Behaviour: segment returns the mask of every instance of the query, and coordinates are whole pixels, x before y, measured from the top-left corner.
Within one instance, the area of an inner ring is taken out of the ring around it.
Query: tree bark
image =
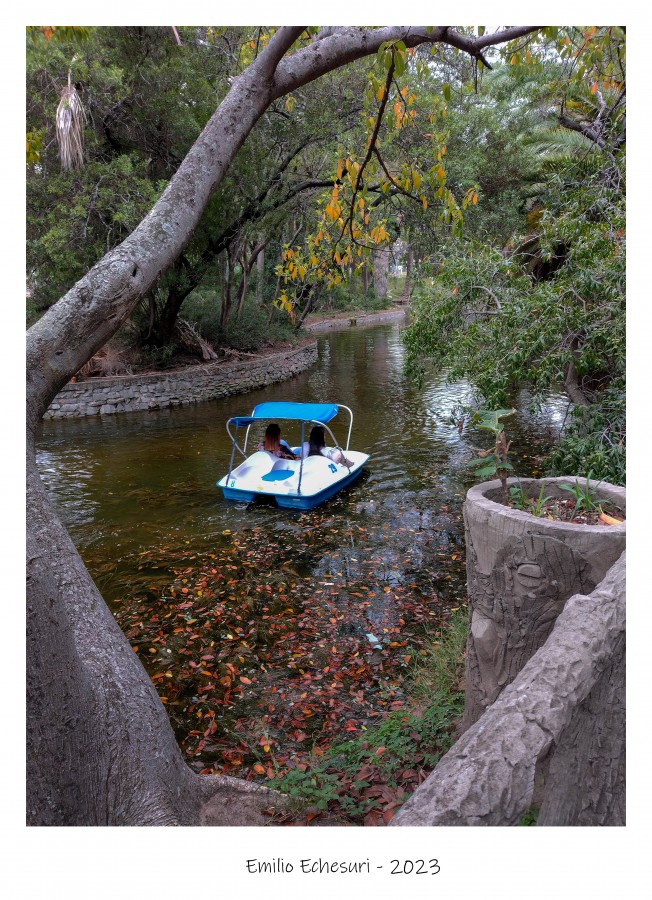
[[[243,783],[224,777],[205,779],[193,773],[184,761],[156,690],[95,586],[64,527],[52,509],[35,466],[32,445],[28,453],[27,498],[30,524],[27,541],[27,823],[42,825],[199,825],[205,805],[214,792],[240,794]],[[278,795],[268,791],[252,791],[249,785],[243,821],[234,809],[233,824],[264,824],[260,809],[278,803]]]
[[[241,254],[242,278],[238,290],[235,316],[238,321],[241,317],[247,293],[251,271],[256,260],[264,251],[267,241],[266,239],[252,249],[248,258],[245,251]]]
[[[413,251],[412,247],[409,243],[407,249],[406,274],[402,297],[402,301],[404,304],[409,303],[411,282],[411,276],[413,264]]]
[[[166,714],[147,675],[116,624],[46,496],[35,467],[34,438],[38,422],[61,386],[114,334],[138,301],[182,251],[209,199],[253,125],[270,101],[270,84],[276,64],[301,29],[280,29],[259,59],[239,78],[196,142],[155,207],[131,235],[90,270],[27,334],[27,516],[29,524],[27,559],[28,609],[28,811],[29,824],[198,824],[211,791],[241,795],[239,782],[221,778],[213,787],[191,771],[183,761]],[[233,823],[238,823],[238,801],[229,805]]]
[[[309,179],[290,189],[284,195],[273,200],[268,200],[269,193],[280,181],[283,174],[297,154],[311,142],[307,138],[287,155],[262,191],[245,208],[240,215],[217,236],[208,238],[208,245],[199,258],[191,267],[183,254],[180,258],[183,264],[184,275],[183,284],[173,282],[157,323],[153,331],[157,345],[162,345],[168,341],[171,335],[182,305],[189,294],[198,287],[216,258],[238,239],[246,225],[259,221],[267,214],[282,207],[301,192],[332,185],[333,181]]]
[[[374,283],[374,288],[376,295],[379,299],[383,299],[387,296],[388,282],[388,275],[390,260],[390,254],[388,249],[383,250],[378,250],[374,251],[373,259],[374,267],[373,273]]]
[[[264,298],[263,294],[264,280],[265,255],[264,251],[267,241],[265,241],[262,245],[256,261],[257,266],[256,281],[256,304],[258,307],[262,307]]]
[[[28,331],[26,407],[27,441],[28,724],[27,735],[28,783],[28,820],[31,824],[66,825],[111,824],[255,824],[262,803],[268,804],[274,794],[228,778],[199,778],[185,766],[164,710],[148,677],[115,622],[45,494],[35,465],[35,435],[41,418],[60,389],[122,325],[135,306],[182,253],[212,196],[253,126],[272,101],[331,70],[376,52],[383,40],[404,39],[408,46],[442,41],[480,58],[483,48],[531,32],[534,28],[514,28],[477,38],[457,34],[453,29],[397,26],[376,29],[348,28],[300,49],[283,59],[305,27],[280,27],[257,59],[235,81],[151,211],[123,243],[110,251]]]

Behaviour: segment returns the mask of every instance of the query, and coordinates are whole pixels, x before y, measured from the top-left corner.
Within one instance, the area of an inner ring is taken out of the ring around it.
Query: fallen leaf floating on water
[[[353,525],[328,533],[319,515],[298,516],[300,531],[272,536],[260,526],[222,537],[210,553],[179,557],[165,548],[139,555],[144,572],[158,566],[170,575],[155,588],[146,580],[147,591],[123,601],[114,613],[165,700],[174,729],[194,770],[265,780],[294,769],[308,772],[329,746],[365,733],[365,728],[405,706],[402,683],[413,655],[423,653],[424,640],[447,618],[447,608],[464,600],[464,564],[459,508],[447,514],[448,532],[419,532],[393,521],[388,543],[379,546],[387,528]],[[334,591],[316,590],[315,566],[321,564],[322,577],[346,572],[346,581],[323,583]],[[402,780],[409,792],[426,776],[415,759]],[[167,651],[146,652],[164,644]],[[452,545],[450,535],[456,527],[458,535]],[[418,549],[418,559],[412,564],[410,555]],[[384,647],[375,635],[387,635]],[[380,811],[376,824],[386,824]]]

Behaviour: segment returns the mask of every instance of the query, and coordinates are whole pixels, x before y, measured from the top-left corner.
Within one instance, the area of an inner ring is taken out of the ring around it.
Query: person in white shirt
[[[333,462],[350,467],[352,464],[345,456],[339,448],[327,449],[325,445],[325,432],[323,426],[313,426],[310,433],[308,441],[304,441],[302,448],[301,455],[304,458],[316,455],[322,455],[332,460]]]

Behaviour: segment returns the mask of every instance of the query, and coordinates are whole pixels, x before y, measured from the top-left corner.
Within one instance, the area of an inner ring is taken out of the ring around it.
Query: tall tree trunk
[[[244,305],[249,283],[249,270],[245,265],[244,260],[241,261],[242,269],[242,273],[240,282],[238,288],[235,311],[235,319],[240,321]]]
[[[239,246],[232,244],[228,249],[226,256],[226,275],[224,291],[220,313],[220,326],[223,331],[226,327],[230,316],[233,298],[232,294],[233,290],[234,276],[235,266],[238,258]]]
[[[374,265],[374,287],[376,295],[379,299],[383,299],[387,297],[388,281],[388,275],[390,260],[390,256],[389,249],[383,249],[374,251],[373,259]]]
[[[250,274],[254,264],[260,253],[264,251],[267,241],[263,241],[253,248],[248,258],[245,250],[241,255],[242,275],[241,281],[238,290],[236,310],[235,316],[239,321],[243,310],[249,283]]]
[[[263,304],[264,275],[265,259],[264,246],[266,245],[266,241],[257,257],[257,268],[256,289],[256,293],[255,297],[257,306],[262,308]]]
[[[369,286],[369,271],[367,262],[365,261],[363,265],[362,272],[362,279],[363,297],[367,297]]]
[[[407,252],[406,273],[405,281],[402,294],[402,301],[404,304],[409,302],[411,282],[411,276],[413,264],[413,251],[412,246],[408,244]]]

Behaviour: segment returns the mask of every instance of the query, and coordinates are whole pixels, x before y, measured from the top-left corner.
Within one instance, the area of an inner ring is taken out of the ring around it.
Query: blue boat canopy
[[[247,426],[258,420],[283,419],[287,420],[329,422],[338,414],[338,404],[320,404],[289,402],[266,402],[256,405],[251,415],[234,417],[228,421],[239,427]]]

